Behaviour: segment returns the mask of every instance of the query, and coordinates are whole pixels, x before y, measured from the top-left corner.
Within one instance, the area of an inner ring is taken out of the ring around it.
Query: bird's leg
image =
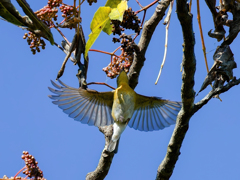
[[[118,120],[119,121],[122,123],[124,122],[124,117],[122,116],[120,116]]]
[[[130,119],[129,117],[126,122],[126,125],[129,123]]]

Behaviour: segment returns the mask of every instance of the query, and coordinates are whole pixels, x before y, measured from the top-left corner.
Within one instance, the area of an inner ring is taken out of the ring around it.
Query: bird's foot
[[[118,120],[119,122],[123,123],[124,121],[124,117],[122,116],[120,116]]]
[[[126,122],[126,124],[128,124],[130,120],[130,118],[128,118]]]

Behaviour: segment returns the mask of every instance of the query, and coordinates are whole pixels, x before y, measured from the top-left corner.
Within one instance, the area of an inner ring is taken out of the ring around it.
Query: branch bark
[[[177,12],[178,18],[182,27],[183,39],[184,43],[183,44],[183,64],[184,70],[182,74],[182,84],[181,93],[183,106],[179,113],[177,118],[177,122],[173,133],[168,146],[166,155],[158,168],[156,180],[168,180],[171,176],[176,163],[180,154],[180,149],[189,125],[189,121],[192,115],[193,104],[194,102],[195,93],[193,89],[194,83],[194,77],[196,66],[196,62],[195,55],[194,51],[195,39],[192,26],[192,16],[189,11],[187,1],[185,0],[177,0]]]
[[[128,79],[129,77],[129,84],[132,89],[135,89],[138,83],[138,79],[140,74],[140,72],[144,64],[145,59],[145,54],[147,50],[148,46],[150,42],[155,29],[159,23],[162,19],[165,14],[165,12],[167,9],[169,5],[172,0],[161,0],[156,8],[154,13],[150,19],[145,23],[143,28],[142,33],[140,40],[138,44],[140,51],[134,55],[134,60],[129,72]]]
[[[94,171],[87,174],[86,179],[87,180],[101,180],[105,178],[108,173],[109,170],[112,162],[113,156],[114,158],[114,153],[109,153],[107,150],[107,148],[111,139],[113,132],[113,125],[108,126],[100,127],[99,126],[99,130],[104,134],[105,138],[105,146],[103,150],[100,158],[99,163],[97,167]]]
[[[192,115],[198,111],[200,109],[206,104],[207,104],[209,100],[211,100],[214,96],[225,92],[232,88],[232,87],[237,85],[240,84],[240,78],[238,79],[237,79],[234,77],[229,83],[221,88],[217,88],[213,90],[210,91],[202,100],[195,104],[194,105],[192,113]]]

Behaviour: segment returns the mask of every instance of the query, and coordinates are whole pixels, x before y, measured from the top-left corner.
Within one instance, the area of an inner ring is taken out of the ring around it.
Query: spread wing
[[[61,86],[51,81],[53,85],[57,90],[49,87],[49,90],[56,95],[50,95],[49,97],[54,100],[52,103],[58,105],[59,108],[63,109],[63,112],[69,115],[69,117],[73,118],[77,121],[79,121],[85,124],[99,126],[103,126],[113,124],[113,119],[111,115],[111,111],[113,102],[113,92],[99,92],[92,90],[87,90],[79,88],[80,89],[70,87],[64,84],[62,81],[58,80]]]
[[[149,97],[136,94],[137,98],[135,99],[137,99],[135,107],[135,111],[131,119],[128,124],[131,128],[142,131],[150,131],[162,129],[176,123],[176,118],[181,108],[181,102],[177,102],[166,100],[156,97]]]

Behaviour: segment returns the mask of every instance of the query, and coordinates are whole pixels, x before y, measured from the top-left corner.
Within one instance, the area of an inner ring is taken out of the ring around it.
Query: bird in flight
[[[149,97],[138,94],[129,86],[126,72],[122,70],[117,79],[117,87],[114,91],[100,92],[94,90],[70,87],[63,83],[62,81],[58,80],[61,85],[59,85],[51,81],[53,86],[58,89],[49,88],[50,91],[56,95],[50,95],[49,97],[54,100],[53,103],[63,110],[63,112],[67,114],[72,118],[82,123],[99,127],[113,124],[113,134],[107,150],[110,152],[116,151],[116,145],[122,133],[125,129],[127,125],[132,128],[142,131],[150,131],[159,130],[169,126],[175,124],[177,115],[181,108],[182,103],[180,102],[171,101],[156,97]]]

